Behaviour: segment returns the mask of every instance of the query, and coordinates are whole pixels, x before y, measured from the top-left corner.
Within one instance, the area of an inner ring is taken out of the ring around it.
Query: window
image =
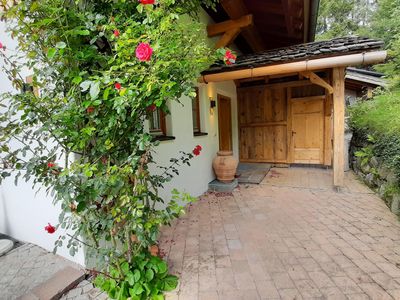
[[[201,132],[200,121],[200,110],[199,95],[199,91],[197,87],[195,90],[196,91],[196,95],[192,100],[192,107],[193,125],[193,132],[195,133],[199,133]]]
[[[166,129],[165,114],[160,108],[156,108],[151,114],[149,118],[150,124],[150,133],[155,136],[165,136],[166,134]]]

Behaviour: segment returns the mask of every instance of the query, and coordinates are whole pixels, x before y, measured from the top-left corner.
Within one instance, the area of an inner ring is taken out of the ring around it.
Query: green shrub
[[[391,92],[387,92],[379,94],[369,101],[360,102],[350,109],[351,125],[355,133],[353,144],[357,138],[357,143],[356,148],[362,148],[354,150],[354,156],[361,157],[362,163],[366,164],[372,156],[376,156],[384,165],[393,171],[400,184],[400,93],[400,89]]]

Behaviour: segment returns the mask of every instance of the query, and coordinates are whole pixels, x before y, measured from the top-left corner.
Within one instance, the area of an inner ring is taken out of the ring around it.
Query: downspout
[[[384,61],[387,55],[387,51],[376,51],[331,57],[288,63],[246,69],[242,70],[230,71],[212,74],[204,75],[199,78],[200,83],[218,82],[225,81],[273,75],[280,75],[294,72],[313,71],[324,69],[339,67],[344,67],[362,65],[367,65],[377,63]]]

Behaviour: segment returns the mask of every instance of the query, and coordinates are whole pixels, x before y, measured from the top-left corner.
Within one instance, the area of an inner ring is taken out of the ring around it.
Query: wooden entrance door
[[[317,97],[302,98],[290,101],[291,105],[291,126],[292,130],[291,135],[291,162],[295,163],[314,164],[323,164],[324,160],[324,97]]]
[[[219,141],[219,150],[224,151],[232,151],[232,129],[231,106],[231,100],[229,97],[218,95],[217,99],[218,105],[218,119]]]

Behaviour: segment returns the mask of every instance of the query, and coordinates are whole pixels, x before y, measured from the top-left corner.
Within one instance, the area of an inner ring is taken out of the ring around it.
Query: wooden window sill
[[[200,136],[207,136],[208,134],[209,133],[201,132],[194,132],[193,134],[195,137]]]
[[[164,141],[175,140],[175,137],[173,136],[157,135],[159,136],[155,136],[153,137],[153,141]]]

